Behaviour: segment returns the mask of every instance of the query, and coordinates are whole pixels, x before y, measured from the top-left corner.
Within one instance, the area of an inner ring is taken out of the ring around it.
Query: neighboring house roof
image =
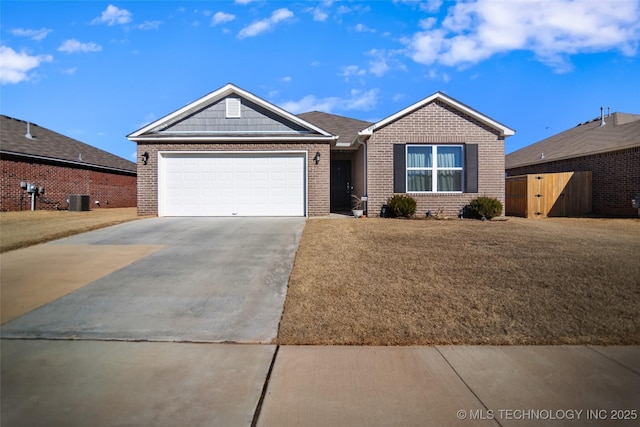
[[[221,88],[150,124],[128,135],[129,139],[135,141],[179,141],[187,138],[191,141],[225,141],[234,140],[249,141],[315,140],[333,141],[338,138],[329,132],[266,101],[230,83]],[[229,116],[228,106],[223,103],[227,99],[240,99],[241,103],[237,107],[238,116]]]
[[[441,92],[437,92],[432,95],[419,101],[400,111],[372,125],[360,132],[360,135],[365,136],[371,135],[377,130],[403,117],[432,102],[438,100],[443,102],[467,114],[475,119],[496,130],[503,136],[511,136],[515,134],[515,131],[466,105],[448,96]]]
[[[309,112],[298,114],[299,117],[321,128],[326,130],[339,137],[336,142],[336,146],[341,147],[350,147],[358,137],[358,133],[374,123],[369,122],[332,114],[316,111]]]
[[[605,125],[601,126],[601,118],[597,118],[523,148],[507,155],[505,159],[505,165],[506,169],[544,163],[602,153],[640,146],[640,115],[634,114],[614,113],[603,118]]]
[[[136,173],[138,168],[135,163],[107,152],[32,123],[2,115],[0,123],[0,153],[66,164],[70,166],[78,166],[104,169],[121,172]]]

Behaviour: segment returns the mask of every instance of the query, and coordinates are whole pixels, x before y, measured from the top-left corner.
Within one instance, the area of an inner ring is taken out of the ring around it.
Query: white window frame
[[[464,144],[406,144],[405,161],[405,186],[407,193],[428,194],[432,194],[436,193],[441,194],[459,194],[464,192],[465,175],[464,166]],[[439,191],[437,187],[438,175],[438,171],[445,171],[450,170],[461,171],[461,190],[457,191]],[[462,166],[458,167],[439,167],[437,164],[437,151],[438,147],[458,147],[461,151],[461,162]],[[432,167],[409,167],[409,147],[431,147],[432,151]],[[418,191],[409,189],[409,171],[432,171],[432,187],[432,191]]]

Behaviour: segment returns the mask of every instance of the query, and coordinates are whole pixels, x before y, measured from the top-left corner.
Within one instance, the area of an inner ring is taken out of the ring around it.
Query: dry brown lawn
[[[82,212],[62,211],[47,211],[43,210],[35,211],[7,212],[0,212],[0,253],[41,243],[100,228],[138,219],[136,208],[106,208]]]
[[[640,219],[575,219],[561,218],[538,220],[511,218],[505,221],[371,219],[314,219],[307,222],[292,273],[277,342],[281,344],[431,345],[438,344],[640,344]]]

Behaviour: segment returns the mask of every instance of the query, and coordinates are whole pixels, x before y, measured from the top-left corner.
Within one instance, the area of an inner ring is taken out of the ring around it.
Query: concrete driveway
[[[286,294],[288,279],[304,225],[304,218],[153,218],[119,225],[60,240],[46,245],[22,250],[26,261],[7,266],[7,257],[3,255],[3,277],[7,278],[11,268],[17,269],[16,280],[28,273],[45,281],[45,287],[85,277],[91,278],[86,285],[63,297],[5,323],[2,327],[2,338],[27,338],[205,342],[268,343],[276,336]],[[127,266],[116,265],[112,271],[95,280],[87,270],[96,271],[100,265],[94,265],[81,273],[74,273],[75,266],[87,262],[108,264],[119,254],[133,247],[143,248],[143,256]],[[73,261],[58,258],[71,250],[76,255]],[[51,272],[62,265],[67,267],[66,273],[58,271],[57,276]],[[99,246],[104,252],[94,252]]]

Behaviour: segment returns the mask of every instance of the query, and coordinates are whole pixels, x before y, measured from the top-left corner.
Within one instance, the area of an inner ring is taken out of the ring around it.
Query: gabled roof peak
[[[477,120],[498,131],[501,136],[511,136],[515,134],[515,131],[498,122],[440,91],[431,95],[380,121],[372,125],[360,132],[360,135],[365,136],[370,135],[375,131],[393,122],[434,101],[439,100],[471,116]]]
[[[318,127],[249,92],[239,87],[232,83],[227,84],[216,90],[165,116],[128,135],[127,138],[134,141],[145,139],[159,134],[159,132],[190,116],[231,95],[236,95],[268,111],[273,114],[310,131],[320,138],[335,139],[333,135]],[[206,139],[210,137],[202,137]]]

